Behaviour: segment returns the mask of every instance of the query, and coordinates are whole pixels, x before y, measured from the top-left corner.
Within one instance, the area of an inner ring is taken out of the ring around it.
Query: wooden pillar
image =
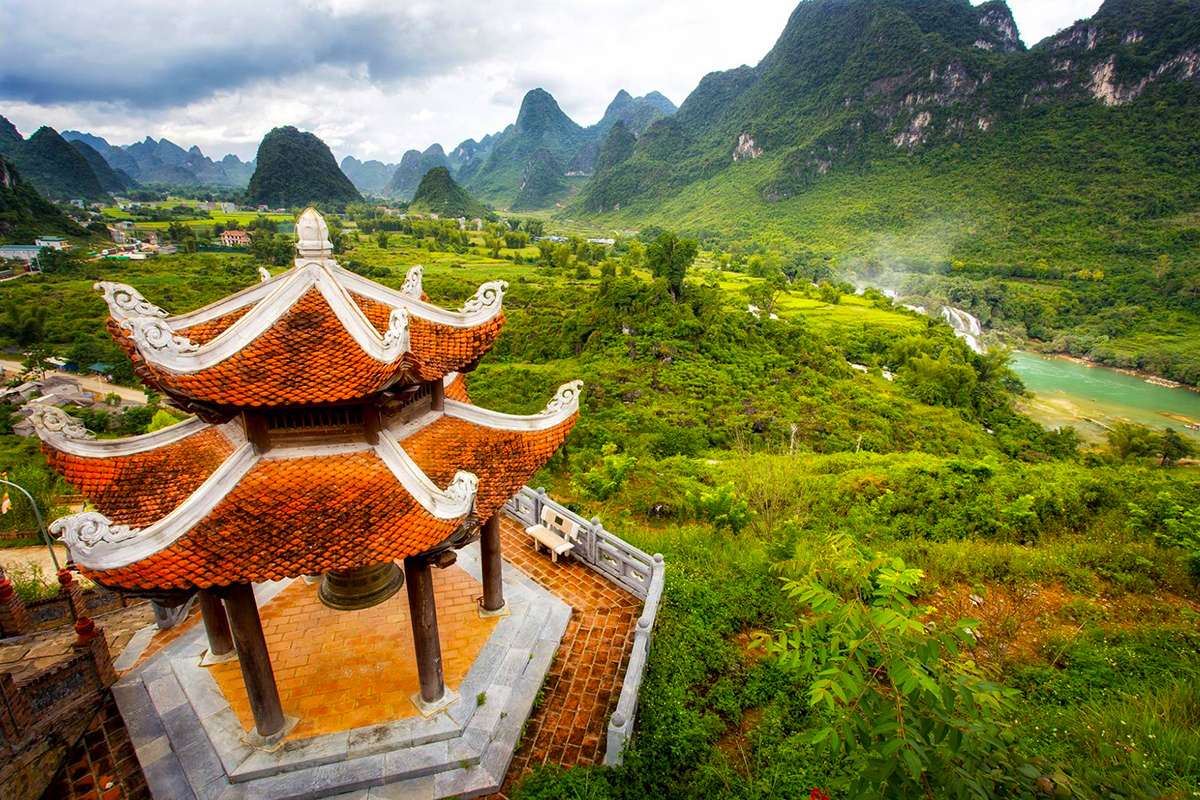
[[[485,525],[480,540],[483,594],[481,606],[485,612],[496,612],[504,608],[505,602],[503,594],[500,527],[500,512],[496,511]]]
[[[430,383],[431,397],[430,407],[432,411],[440,411],[444,410],[444,384],[441,378]]]
[[[229,654],[234,648],[228,619],[223,602],[219,597],[208,590],[199,590],[199,602],[203,621],[207,636],[210,655],[218,657]]]
[[[249,701],[259,735],[268,738],[280,733],[284,726],[284,717],[252,586],[244,583],[230,585],[225,591],[225,599],[232,633]]]
[[[415,651],[419,676],[421,699],[427,703],[435,703],[445,695],[442,661],[430,564],[424,557],[404,558],[405,581],[407,588]]]

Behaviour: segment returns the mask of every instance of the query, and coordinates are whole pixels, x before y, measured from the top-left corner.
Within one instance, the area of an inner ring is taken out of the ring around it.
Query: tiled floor
[[[566,558],[555,565],[545,553],[537,553],[520,524],[504,516],[502,526],[502,550],[504,558],[573,608],[573,614],[559,651],[544,684],[543,699],[530,717],[500,796],[505,797],[512,784],[534,765],[547,763],[570,766],[603,762],[607,721],[616,705],[633,641],[634,626],[641,609],[641,601],[583,565]]]
[[[418,711],[409,698],[419,690],[406,589],[379,605],[360,611],[338,611],[325,607],[317,597],[318,586],[297,579],[261,610],[263,626],[285,714],[301,719],[287,738],[299,739],[417,715]],[[456,565],[432,570],[446,685],[457,689],[497,621],[478,617],[476,602],[482,591],[478,582]],[[210,668],[224,695],[248,730],[253,724],[239,666],[233,660]]]

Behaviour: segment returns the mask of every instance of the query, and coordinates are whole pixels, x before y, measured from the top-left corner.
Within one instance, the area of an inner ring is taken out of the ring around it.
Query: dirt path
[[[44,545],[36,547],[14,547],[0,548],[0,566],[7,572],[22,572],[26,570],[32,565],[38,565],[41,569],[43,576],[50,581],[55,580],[55,569],[48,550]],[[60,565],[65,564],[67,559],[67,550],[62,544],[56,544],[55,549]]]
[[[107,382],[97,377],[65,372],[56,370],[46,372],[47,377],[53,375],[69,378],[78,382],[83,389],[97,393],[102,397],[110,393],[115,393],[124,399],[134,402],[145,404],[147,400],[144,392],[138,389],[121,386]],[[6,373],[11,372],[21,373],[22,369],[21,362],[0,359],[0,366]]]

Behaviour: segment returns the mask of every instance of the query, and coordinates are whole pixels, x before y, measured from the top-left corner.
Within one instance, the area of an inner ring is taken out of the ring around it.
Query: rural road
[[[124,399],[134,402],[145,404],[147,400],[144,392],[140,390],[109,383],[93,376],[87,376],[54,370],[46,372],[47,376],[55,375],[69,378],[78,382],[83,389],[97,393],[102,397],[110,393],[116,393]],[[0,359],[0,366],[6,373],[15,372],[19,374],[22,370],[21,362]]]

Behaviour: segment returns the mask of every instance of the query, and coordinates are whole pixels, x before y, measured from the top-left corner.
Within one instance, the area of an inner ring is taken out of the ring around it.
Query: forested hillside
[[[756,66],[706,76],[674,115],[651,126],[619,167],[598,173],[564,215],[620,227],[674,225],[736,252],[770,251],[812,277],[834,273],[870,281],[885,272],[895,285],[918,275],[915,290],[958,298],[1004,331],[1112,364],[1145,368],[1193,383],[1200,380],[1200,362],[1186,346],[1200,330],[1200,138],[1200,2],[1190,0],[1108,0],[1094,16],[1026,50],[1005,4],[996,1],[976,7],[963,0],[807,0],[798,6],[773,50]]]
[[[271,130],[261,142],[256,159],[256,168],[246,191],[247,202],[286,207],[302,206],[310,203],[338,205],[361,200],[359,192],[338,166],[327,145],[312,133],[302,132],[289,125]]]

